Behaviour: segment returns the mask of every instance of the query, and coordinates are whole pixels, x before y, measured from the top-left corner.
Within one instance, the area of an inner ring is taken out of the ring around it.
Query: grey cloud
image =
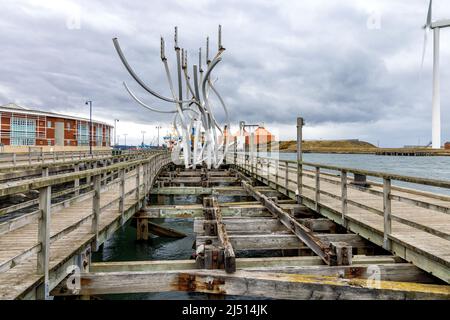
[[[172,48],[173,26],[179,25],[181,44],[189,49],[189,60],[197,59],[195,54],[207,35],[211,36],[211,46],[215,48],[217,23],[223,24],[223,40],[226,50],[223,61],[215,74],[219,79],[217,86],[228,103],[233,122],[241,120],[291,125],[295,116],[302,115],[312,125],[319,126],[328,123],[366,127],[368,123],[387,123],[393,127],[409,124],[424,141],[430,138],[429,128],[431,103],[430,41],[425,68],[420,76],[420,56],[423,33],[420,28],[425,18],[427,1],[366,1],[366,5],[381,6],[381,30],[370,30],[365,27],[369,12],[356,1],[321,0],[309,1],[116,1],[107,3],[98,1],[60,1],[53,9],[45,2],[22,1],[5,1],[3,8],[4,17],[0,22],[2,46],[0,53],[0,105],[12,101],[36,108],[69,112],[87,112],[83,102],[89,98],[95,102],[95,114],[105,119],[117,118],[140,123],[170,122],[170,117],[146,111],[135,104],[123,88],[122,81],[127,81],[138,96],[149,104],[171,109],[171,105],[155,100],[137,86],[125,71],[114,50],[111,39],[117,35],[129,61],[143,79],[162,94],[170,96],[159,54],[159,35],[166,36],[167,52]],[[450,124],[449,60],[444,58],[448,50],[443,45],[442,82],[443,137],[450,141]],[[377,129],[362,134],[369,139],[391,139],[397,145],[410,143],[402,130],[393,130],[387,135]],[[66,23],[73,11],[67,3],[81,7],[81,29],[68,29]],[[416,63],[405,69],[386,62],[399,55]],[[437,0],[438,15],[450,14]],[[449,32],[442,32],[442,41],[450,41]]]

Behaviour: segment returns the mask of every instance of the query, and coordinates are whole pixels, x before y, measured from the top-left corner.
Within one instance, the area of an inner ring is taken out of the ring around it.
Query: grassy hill
[[[304,152],[331,152],[344,153],[348,152],[355,153],[362,152],[360,153],[374,152],[377,147],[370,143],[362,141],[355,139],[350,140],[305,140],[302,144]],[[279,150],[282,152],[296,152],[296,143],[295,139],[290,141],[279,141]],[[274,146],[272,143],[272,147]]]

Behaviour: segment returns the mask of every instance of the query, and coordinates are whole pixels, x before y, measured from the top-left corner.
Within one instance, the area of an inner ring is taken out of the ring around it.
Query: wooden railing
[[[19,164],[27,163],[30,164],[39,162],[42,163],[49,163],[59,161],[80,159],[87,158],[106,156],[110,156],[113,152],[110,150],[94,150],[91,155],[88,151],[56,151],[52,152],[34,151],[23,153],[0,153],[0,166],[6,166],[10,165],[15,166]]]
[[[96,168],[98,163],[105,167],[117,163],[126,161],[142,159],[146,158],[153,154],[157,154],[157,151],[136,151],[114,156],[109,156],[105,158],[83,159],[72,160],[67,162],[66,163],[73,172],[78,172],[83,169]],[[75,179],[72,188],[67,188],[61,191],[52,193],[52,199],[57,198],[72,193],[79,195],[80,191],[93,187],[89,176],[84,185],[80,186],[80,179]],[[32,206],[38,204],[39,199],[34,199],[5,207],[0,208],[0,217],[6,214],[15,212],[15,211],[24,209]],[[36,168],[42,170],[42,175],[48,175],[48,169],[52,167],[56,163],[47,163],[45,164],[34,165]],[[111,172],[102,176],[102,183],[105,184],[110,179],[111,179],[118,174]],[[0,223],[0,235],[2,232],[2,226]],[[34,214],[38,212],[36,211],[31,213]],[[30,178],[35,180],[35,177]],[[27,165],[23,166],[27,168]]]
[[[39,208],[37,220],[38,226],[38,235],[37,244],[10,260],[2,262],[0,266],[0,271],[7,270],[23,259],[34,253],[37,253],[37,266],[38,274],[44,275],[45,291],[45,296],[48,296],[49,263],[50,246],[53,242],[74,230],[82,224],[91,219],[91,231],[94,236],[94,246],[98,245],[99,230],[101,212],[114,205],[118,205],[121,223],[125,223],[125,198],[131,194],[135,194],[136,202],[139,208],[144,204],[143,200],[150,190],[155,178],[163,167],[171,162],[170,155],[166,152],[153,152],[140,159],[121,162],[104,167],[51,176],[44,176],[40,178],[14,182],[0,186],[0,196],[5,196],[37,189],[39,193]],[[92,198],[92,213],[82,219],[50,237],[50,228],[51,212],[58,205],[51,205],[51,190],[53,186],[67,182],[76,181],[84,178],[92,180],[92,191],[78,196],[84,199]],[[116,197],[100,207],[102,190],[101,181],[109,174],[115,174],[118,178],[103,186],[103,190],[119,185],[119,191]],[[130,190],[126,191],[125,186],[126,179],[132,179],[136,181],[135,187]],[[134,174],[126,176],[126,171],[135,170]]]
[[[434,187],[448,191],[450,187],[450,181],[415,177],[358,169],[313,163],[302,161],[283,160],[264,157],[253,157],[247,154],[237,153],[227,155],[227,163],[236,165],[251,175],[266,183],[284,191],[288,196],[297,196],[300,203],[304,195],[303,189],[308,189],[314,191],[314,196],[310,200],[314,201],[314,209],[320,212],[321,204],[321,194],[341,201],[341,219],[342,225],[346,226],[348,209],[349,204],[363,209],[383,217],[383,247],[390,251],[391,245],[392,221],[396,221],[450,241],[449,234],[428,226],[392,214],[392,200],[400,201],[419,208],[423,208],[443,213],[450,214],[450,197],[443,193],[432,193],[414,188],[392,185],[393,181],[411,184]],[[353,188],[382,198],[383,210],[377,208],[356,199],[348,199],[348,188]],[[321,182],[326,182],[340,186],[340,194],[331,193],[321,188]],[[313,185],[303,183],[305,177],[314,179]],[[382,183],[367,178],[381,179]],[[299,168],[303,171],[301,175],[297,174]]]

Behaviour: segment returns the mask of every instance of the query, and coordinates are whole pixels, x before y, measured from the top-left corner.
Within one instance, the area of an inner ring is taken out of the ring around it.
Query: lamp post
[[[157,124],[156,128],[158,131],[157,146],[158,148],[159,146],[160,140],[159,131],[162,127],[158,125]]]
[[[142,147],[144,147],[144,143],[145,139],[144,141],[144,136],[146,132],[147,131],[141,131],[142,135]]]
[[[126,138],[128,134],[124,133],[126,134],[122,134],[124,135],[125,143],[125,150],[127,146],[126,142]]]
[[[114,119],[114,146],[118,145],[117,144],[116,135],[117,137],[116,132],[117,132],[116,127],[117,122],[119,122],[119,121],[118,119]]]
[[[90,109],[90,113],[89,130],[89,150],[91,157],[92,155],[92,101],[89,100],[85,102],[85,105],[89,105]]]

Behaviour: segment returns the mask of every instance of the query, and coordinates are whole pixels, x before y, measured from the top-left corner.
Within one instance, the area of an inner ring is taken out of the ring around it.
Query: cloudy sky
[[[283,139],[295,137],[295,117],[303,116],[306,122],[305,139],[333,139],[358,138],[386,147],[428,143],[431,139],[432,37],[430,33],[425,62],[421,70],[423,30],[428,5],[427,0],[384,0],[224,1],[193,0],[163,1],[0,0],[2,15],[0,22],[0,105],[12,102],[31,108],[88,116],[88,108],[83,104],[87,98],[93,101],[95,118],[112,123],[114,118],[119,119],[118,134],[128,133],[128,144],[141,141],[141,130],[146,130],[146,141],[155,135],[155,126],[161,124],[167,132],[170,117],[145,110],[132,101],[121,84],[125,80],[140,98],[151,105],[170,110],[173,106],[158,101],[139,88],[127,73],[117,56],[111,38],[117,37],[131,65],[150,86],[166,96],[170,95],[159,53],[159,36],[166,37],[167,55],[174,71],[173,26],[178,25],[181,45],[189,50],[189,60],[196,60],[195,53],[209,34],[212,48],[216,49],[217,25],[222,23],[225,52],[221,63],[214,75],[218,80],[216,85],[229,107],[233,122],[263,123]],[[442,139],[450,141],[450,28],[441,32],[441,67]],[[450,6],[446,0],[435,0],[433,19],[450,18]],[[218,118],[223,118],[218,108]]]

